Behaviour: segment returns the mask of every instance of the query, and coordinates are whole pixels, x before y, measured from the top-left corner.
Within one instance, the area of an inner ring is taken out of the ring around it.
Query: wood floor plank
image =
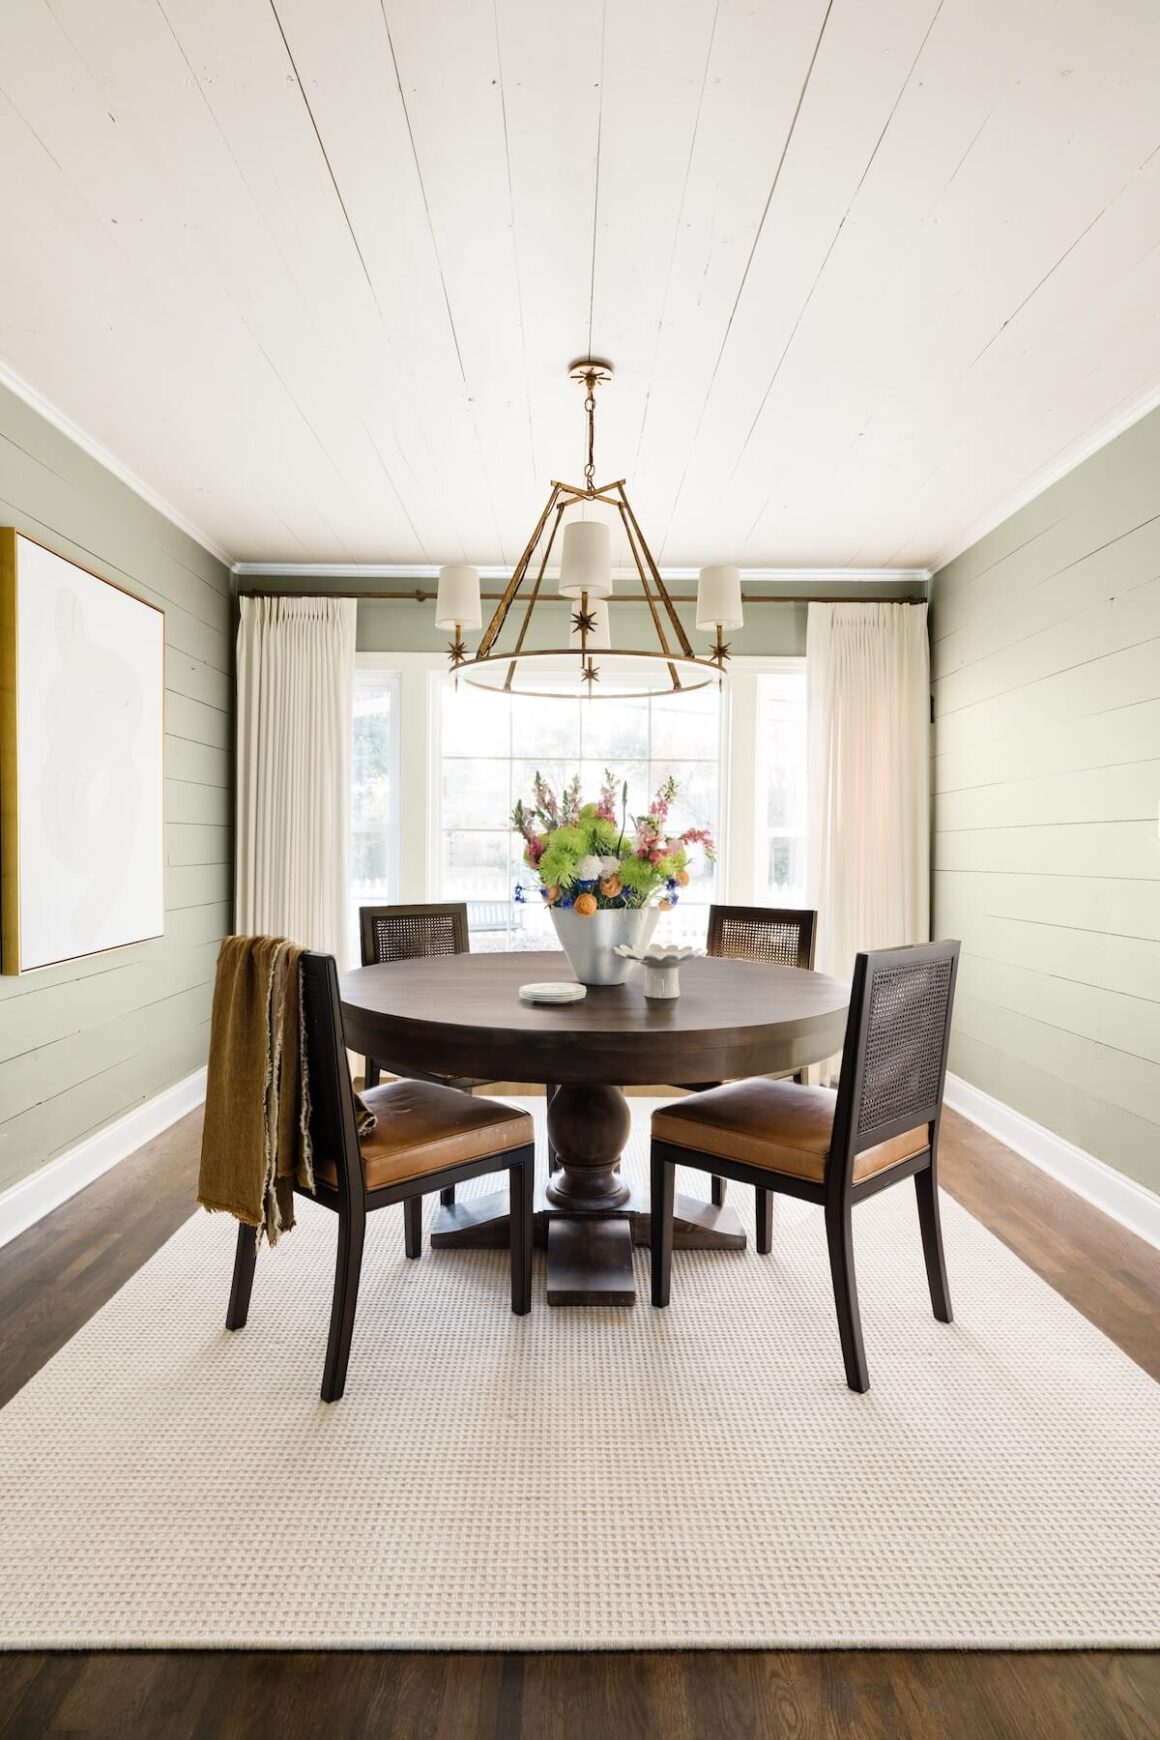
[[[1097,1652],[1023,1654],[945,1652],[699,1652],[607,1655],[267,1654],[62,1654],[0,1658],[0,1702],[5,1740],[143,1735],[171,1740],[236,1740],[275,1734],[282,1740],[390,1735],[393,1740],[646,1740],[850,1740],[1147,1740],[1160,1736],[1160,1661],[1156,1655]]]
[[[145,1735],[151,1740],[287,1740],[390,1735],[393,1740],[761,1740],[849,1740],[1041,1740],[1160,1740],[1160,1653],[766,1652],[591,1654],[71,1652],[0,1655],[0,1734],[7,1740]],[[0,1257],[0,1406],[9,1400],[193,1213],[200,1121],[193,1113],[5,1248]],[[1160,1255],[958,1115],[946,1113],[941,1161],[942,1183],[959,1201],[1137,1362],[1160,1381]]]

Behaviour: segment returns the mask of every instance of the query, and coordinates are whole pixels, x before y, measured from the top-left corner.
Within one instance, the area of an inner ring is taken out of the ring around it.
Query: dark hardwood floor
[[[276,1737],[378,1735],[453,1740],[731,1740],[736,1737],[881,1737],[885,1740],[1160,1740],[1160,1654],[1124,1653],[834,1652],[523,1655],[199,1653],[65,1653],[0,1655],[0,1735],[20,1740],[51,1736]],[[192,1212],[199,1117],[185,1119],[0,1252],[0,1405],[4,1404],[161,1245]],[[946,1114],[941,1162],[943,1185],[1158,1381],[1160,1377],[1160,1259],[1153,1250],[956,1115]]]

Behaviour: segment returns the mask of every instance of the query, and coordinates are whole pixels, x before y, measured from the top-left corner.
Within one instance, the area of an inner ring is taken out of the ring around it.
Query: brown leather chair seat
[[[652,1134],[655,1140],[786,1175],[823,1182],[829,1151],[837,1096],[835,1090],[764,1078],[756,1078],[700,1092],[653,1113]],[[929,1143],[926,1124],[857,1153],[852,1178],[857,1183],[923,1151]]]
[[[441,1169],[498,1154],[533,1141],[533,1121],[527,1113],[435,1083],[401,1079],[369,1090],[363,1097],[377,1119],[374,1129],[360,1142],[367,1189],[373,1190]],[[336,1188],[337,1170],[334,1158],[315,1155],[315,1176]]]

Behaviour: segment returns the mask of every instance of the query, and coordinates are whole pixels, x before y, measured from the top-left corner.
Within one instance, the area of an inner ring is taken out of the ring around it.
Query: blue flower
[[[670,877],[666,879],[666,889],[671,893],[678,889],[679,885],[678,880],[674,877]]]
[[[515,903],[522,904],[526,902],[526,895],[522,884],[518,883],[515,885],[513,897]]]
[[[569,909],[574,905],[573,897],[569,896],[563,896],[559,902],[560,909]]]

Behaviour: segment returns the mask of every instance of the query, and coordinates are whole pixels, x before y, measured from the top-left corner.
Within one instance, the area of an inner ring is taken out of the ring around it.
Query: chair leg
[[[511,1231],[511,1296],[513,1313],[522,1315],[530,1313],[532,1288],[534,1166],[534,1146],[525,1150],[526,1158],[509,1169],[509,1219]]]
[[[341,1398],[344,1391],[356,1308],[366,1223],[366,1208],[360,1203],[340,1211],[335,1280],[329,1336],[321,1392],[322,1400],[329,1403]]]
[[[558,1167],[559,1163],[557,1154],[549,1134],[547,1141],[548,1171],[550,1176]],[[557,1084],[546,1084],[545,1091],[546,1103],[549,1107],[557,1091]]]
[[[711,1176],[711,1201],[714,1206],[723,1206],[726,1199],[726,1180],[716,1176]],[[689,1091],[693,1093],[699,1093],[712,1090],[722,1084],[718,1082],[703,1082],[689,1085]]]
[[[950,1323],[953,1319],[943,1248],[937,1184],[933,1170],[929,1167],[914,1174],[914,1179],[925,1263],[934,1317],[941,1322]]]
[[[773,1217],[773,1192],[767,1189],[755,1188],[756,1208],[756,1247],[759,1254],[770,1254],[772,1247]]]
[[[368,1056],[364,1061],[364,1089],[370,1089],[379,1085],[381,1073],[379,1063]]]
[[[423,1198],[420,1194],[406,1199],[403,1204],[404,1214],[405,1253],[408,1258],[419,1258],[422,1253],[422,1232]]]
[[[827,1205],[825,1215],[827,1237],[836,1311],[847,1381],[849,1388],[861,1394],[870,1388],[861,1328],[854,1264],[851,1205],[848,1201],[832,1209]]]
[[[656,1307],[668,1306],[670,1298],[675,1190],[675,1166],[657,1155],[654,1150],[651,1159],[650,1235],[652,1304]]]
[[[227,1329],[233,1331],[244,1327],[247,1321],[255,1271],[257,1248],[257,1228],[239,1222],[236,1245],[234,1269],[226,1322]]]
[[[441,1190],[439,1194],[439,1199],[442,1206],[449,1207],[454,1205],[456,1201],[456,1185],[450,1185]],[[471,1098],[473,1090],[470,1086],[464,1086],[461,1091],[465,1092]]]

